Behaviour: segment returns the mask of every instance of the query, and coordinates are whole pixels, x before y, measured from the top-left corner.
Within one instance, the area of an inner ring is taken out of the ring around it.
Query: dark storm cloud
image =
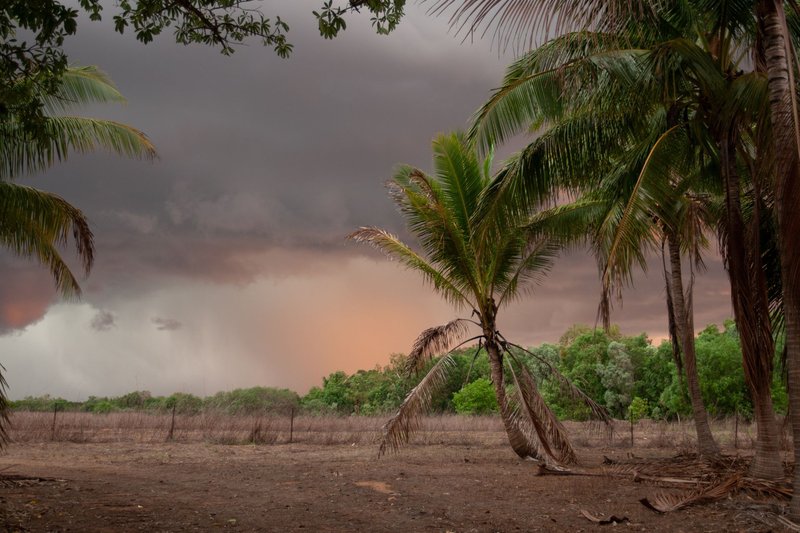
[[[115,320],[115,315],[109,311],[105,310],[98,310],[96,314],[92,319],[90,325],[95,331],[107,331],[116,326]]]
[[[151,320],[152,323],[156,325],[156,329],[163,331],[175,331],[180,329],[184,326],[181,322],[173,318],[154,317]]]
[[[146,46],[113,32],[110,22],[81,21],[77,35],[66,44],[73,64],[95,64],[107,71],[130,102],[125,106],[90,106],[84,114],[123,121],[146,131],[160,152],[157,161],[131,161],[104,154],[77,155],[43,175],[25,181],[62,195],[88,214],[96,234],[97,262],[85,290],[85,299],[103,309],[109,293],[155,289],[167,278],[205,279],[221,283],[248,283],[260,276],[281,275],[281,265],[257,264],[247,259],[276,248],[321,252],[317,261],[335,260],[329,255],[364,253],[356,247],[345,245],[343,237],[360,225],[377,224],[398,232],[402,227],[383,185],[400,162],[427,168],[430,164],[430,140],[438,133],[464,126],[472,111],[479,105],[502,74],[503,64],[485,43],[463,46],[445,32],[446,25],[413,7],[400,30],[389,38],[374,35],[366,18],[355,18],[343,37],[329,42],[319,37],[309,7],[291,1],[265,4],[265,12],[278,13],[291,23],[296,52],[286,61],[257,45],[241,47],[229,58],[206,46],[178,47],[167,34]]]
[[[470,115],[500,82],[509,57],[498,57],[484,40],[468,45],[448,34],[446,21],[426,17],[423,7],[413,5],[397,32],[387,37],[375,36],[366,17],[352,19],[344,36],[328,42],[319,37],[310,11],[316,5],[285,0],[264,5],[267,13],[279,13],[292,27],[293,57],[285,61],[256,44],[239,48],[231,58],[203,46],[178,47],[166,33],[147,47],[113,31],[111,21],[81,21],[77,36],[67,42],[72,63],[98,65],[110,74],[129,101],[128,106],[90,106],[83,114],[123,121],[146,131],[160,151],[156,161],[132,161],[105,154],[77,155],[43,175],[24,179],[24,183],[60,194],[87,214],[96,236],[96,261],[80,305],[59,305],[48,272],[30,262],[0,261],[0,333],[27,327],[23,334],[3,337],[3,352],[17,385],[15,394],[118,394],[144,386],[165,393],[186,389],[199,393],[260,384],[306,389],[327,373],[340,369],[351,371],[387,361],[388,353],[407,350],[420,330],[450,320],[453,311],[415,277],[343,238],[360,225],[378,225],[403,235],[402,221],[383,186],[399,163],[431,169],[430,142],[435,134],[465,127]],[[500,320],[504,332],[524,344],[554,341],[574,322],[594,324],[599,284],[594,261],[582,253],[560,260],[546,284],[506,310]],[[626,333],[657,332],[665,324],[662,279],[656,268],[640,279],[613,316]],[[716,267],[698,280],[695,304],[697,327],[730,315],[723,272]],[[114,309],[114,327],[100,335],[74,335],[108,309]],[[165,334],[181,327],[197,335]]]
[[[374,36],[367,18],[355,18],[343,36],[331,42],[319,38],[309,6],[291,2],[265,3],[265,12],[279,14],[292,25],[291,38],[297,47],[288,61],[257,45],[240,47],[232,57],[224,57],[211,48],[176,46],[168,34],[145,47],[130,36],[114,34],[109,20],[96,24],[82,19],[77,36],[66,45],[74,64],[96,64],[108,72],[129,100],[128,106],[91,106],[85,113],[123,121],[145,130],[160,151],[155,162],[129,161],[103,154],[75,158],[30,181],[35,185],[61,194],[88,214],[97,236],[98,260],[86,295],[90,300],[100,297],[93,287],[154,282],[164,275],[247,281],[257,275],[239,257],[277,247],[325,251],[343,249],[343,237],[359,225],[374,224],[400,230],[399,219],[382,186],[399,162],[429,167],[430,141],[436,133],[462,127],[502,73],[502,64],[484,43],[470,48],[445,34],[445,25],[413,7],[399,32],[389,37]]]

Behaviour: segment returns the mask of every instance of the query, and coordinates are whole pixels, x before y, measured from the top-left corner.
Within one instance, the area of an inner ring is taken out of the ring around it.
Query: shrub
[[[457,413],[462,414],[485,414],[499,411],[493,387],[490,381],[485,378],[480,378],[465,386],[453,395],[452,401]]]

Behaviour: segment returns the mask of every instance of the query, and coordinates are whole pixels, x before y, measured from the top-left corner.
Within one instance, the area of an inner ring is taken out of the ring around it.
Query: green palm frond
[[[653,3],[642,0],[433,0],[431,12],[437,14],[451,12],[450,21],[455,31],[484,36],[490,32],[494,43],[503,48],[513,45],[530,49],[538,39],[544,39],[579,29],[594,28],[605,30],[616,30],[624,26],[647,27],[640,23],[653,17]]]
[[[84,214],[59,196],[28,187],[6,182],[0,182],[0,243],[14,253],[22,257],[34,258],[49,269],[60,292],[66,297],[80,296],[80,288],[78,282],[59,253],[58,247],[67,245],[71,237],[87,274],[93,264],[94,252],[93,235]]]
[[[125,103],[126,99],[118,90],[111,79],[103,72],[94,66],[86,66],[82,67],[70,67],[64,72],[57,92],[43,97],[44,111],[48,116],[61,113],[77,106],[92,103]]]
[[[614,275],[615,269],[628,271],[628,262],[617,259],[624,255],[621,250],[634,250],[641,249],[641,242],[653,234],[652,215],[652,206],[662,198],[646,186],[651,185],[664,190],[663,184],[669,183],[671,155],[667,149],[661,148],[667,146],[670,138],[679,128],[675,127],[664,132],[652,148],[640,171],[623,210],[617,217],[607,216],[599,231],[612,236],[606,258],[606,267],[603,273],[603,280],[606,285]],[[612,209],[609,214],[615,213]]]
[[[380,250],[390,257],[397,260],[405,266],[421,273],[425,279],[433,285],[435,289],[443,295],[447,301],[459,308],[475,309],[469,298],[452,282],[443,274],[422,257],[401,241],[394,235],[382,229],[373,227],[363,227],[346,237],[354,241],[368,244]]]
[[[7,180],[23,175],[44,171],[57,162],[66,160],[71,152],[82,153],[103,149],[125,157],[152,159],[156,156],[155,147],[143,132],[128,125],[113,121],[80,117],[61,116],[48,118],[45,127],[45,136],[33,139],[20,139],[18,130],[13,122],[0,124],[0,171],[0,179]]]
[[[501,87],[495,90],[490,98],[473,116],[469,137],[481,150],[506,141],[515,135],[561,119],[571,107],[570,100],[594,93],[589,88],[606,83],[606,90],[620,90],[635,84],[637,77],[637,62],[643,50],[621,48],[620,40],[613,36],[580,32],[560,37],[530,52],[512,64],[507,70]]]
[[[531,242],[516,262],[514,268],[510,270],[511,276],[496,283],[495,289],[500,295],[496,302],[498,306],[512,301],[520,295],[520,287],[524,286],[529,290],[535,285],[541,284],[564,246],[558,241],[550,238],[546,238]]]

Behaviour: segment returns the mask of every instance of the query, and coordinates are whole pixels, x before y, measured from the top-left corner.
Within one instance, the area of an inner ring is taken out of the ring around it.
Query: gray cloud
[[[107,331],[116,326],[116,320],[115,316],[112,312],[105,310],[98,310],[94,317],[92,319],[90,323],[91,328],[97,331]]]
[[[395,351],[407,351],[419,330],[448,320],[455,313],[415,277],[364,248],[344,241],[344,236],[360,225],[377,225],[403,234],[402,222],[383,185],[400,162],[430,169],[430,140],[438,133],[464,127],[470,115],[499,83],[510,56],[498,57],[485,40],[463,45],[447,32],[447,20],[426,17],[423,7],[413,5],[398,31],[387,37],[374,36],[367,18],[353,19],[342,37],[330,42],[319,37],[307,4],[282,0],[264,6],[281,14],[292,27],[295,54],[287,61],[256,45],[241,48],[230,58],[202,46],[177,47],[166,34],[148,47],[113,32],[110,20],[95,24],[84,20],[67,46],[73,64],[97,64],[110,74],[129,101],[125,107],[91,106],[84,113],[126,122],[147,132],[160,151],[157,161],[131,161],[100,153],[76,156],[43,175],[23,179],[24,183],[58,193],[87,213],[97,238],[96,264],[84,287],[83,303],[60,305],[47,272],[28,262],[0,260],[0,332],[25,331],[0,338],[0,351],[8,359],[14,394],[111,394],[141,388],[212,393],[221,388],[261,384],[307,388],[327,372],[372,367]],[[572,322],[594,323],[599,288],[593,260],[577,254],[561,260],[545,285],[503,312],[502,330],[523,343],[555,341]],[[648,277],[641,276],[614,318],[629,333],[665,330],[663,291],[657,269]],[[730,315],[723,271],[713,267],[699,282],[695,302],[698,327]],[[82,339],[74,332],[101,316],[105,309],[114,309],[113,329]],[[159,331],[181,328],[175,316],[198,329],[199,335],[165,335]],[[182,354],[169,364],[162,357],[167,352]]]
[[[152,323],[156,325],[156,329],[163,331],[175,331],[180,329],[183,327],[183,323],[173,318],[154,317],[151,320]]]

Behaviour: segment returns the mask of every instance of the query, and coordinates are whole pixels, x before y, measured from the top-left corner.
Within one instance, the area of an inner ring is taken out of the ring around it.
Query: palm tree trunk
[[[702,398],[698,377],[693,325],[684,297],[680,248],[678,237],[672,233],[667,233],[671,270],[671,290],[676,330],[683,354],[683,359],[697,437],[698,454],[706,456],[719,454],[719,449],[710,429],[707,413]]]
[[[539,456],[537,448],[524,433],[514,419],[513,412],[507,400],[504,381],[503,356],[495,337],[495,326],[492,324],[484,328],[484,333],[486,337],[485,345],[490,363],[491,378],[504,427],[513,450],[521,458],[538,458]]]
[[[765,64],[767,72],[775,155],[775,207],[777,218],[785,326],[788,373],[788,390],[793,436],[795,465],[800,465],[800,219],[797,215],[800,210],[800,170],[797,165],[800,158],[800,136],[798,132],[796,100],[790,88],[794,86],[791,42],[787,35],[785,14],[782,0],[761,0],[756,7]],[[800,468],[795,466],[794,495],[790,507],[790,518],[796,522],[800,521]]]
[[[734,314],[741,342],[745,378],[753,400],[757,430],[756,452],[751,468],[751,476],[773,480],[783,477],[777,426],[772,405],[771,393],[772,367],[774,355],[774,345],[758,244],[758,228],[749,228],[751,232],[746,232],[741,206],[740,183],[735,167],[736,131],[722,131],[720,138],[720,168],[725,189],[725,227],[723,244],[723,254],[731,285],[731,296]]]

